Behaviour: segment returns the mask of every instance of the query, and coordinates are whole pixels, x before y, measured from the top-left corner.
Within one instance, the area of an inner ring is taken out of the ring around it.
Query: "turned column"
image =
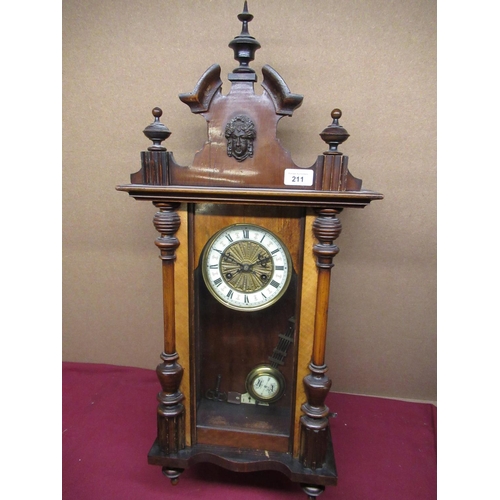
[[[176,211],[179,206],[179,203],[153,202],[159,210],[154,217],[154,226],[160,234],[155,243],[160,250],[160,257],[162,261],[163,294],[164,330],[164,350],[160,357],[164,361],[157,366],[156,371],[162,390],[157,397],[159,403],[157,410],[157,440],[163,452],[168,453],[173,453],[177,452],[185,447],[184,415],[185,411],[182,402],[184,397],[179,389],[184,370],[177,362],[179,357],[176,351],[175,320],[175,297],[174,264],[176,257],[175,253],[180,241],[174,236],[180,226],[180,218]]]
[[[301,425],[300,460],[303,466],[312,469],[321,468],[325,462],[328,439],[328,423],[329,408],[324,404],[332,383],[326,375],[325,354],[331,271],[334,257],[340,250],[333,242],[339,235],[341,231],[341,224],[337,216],[341,209],[320,209],[316,211],[318,215],[312,226],[313,233],[318,242],[313,248],[318,270],[317,293],[312,358],[309,367],[311,373],[303,379],[307,401],[302,405],[301,409],[304,413],[300,420]]]

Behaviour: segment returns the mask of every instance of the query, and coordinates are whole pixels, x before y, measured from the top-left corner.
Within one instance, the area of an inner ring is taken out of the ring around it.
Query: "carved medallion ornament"
[[[247,115],[238,115],[228,122],[225,129],[225,136],[227,140],[227,153],[229,157],[233,157],[238,161],[243,161],[249,157],[253,157],[253,142],[256,136],[255,126],[252,120]]]

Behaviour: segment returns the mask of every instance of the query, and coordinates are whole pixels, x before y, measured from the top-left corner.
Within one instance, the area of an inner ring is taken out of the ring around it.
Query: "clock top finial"
[[[254,16],[248,12],[248,4],[246,0],[245,0],[244,5],[243,12],[238,15],[238,19],[242,22],[242,35],[249,35],[248,28],[248,23],[252,20]]]
[[[255,81],[256,79],[255,71],[249,67],[249,63],[254,59],[255,52],[261,47],[260,43],[253,37],[249,35],[248,24],[254,17],[248,10],[248,2],[245,0],[243,11],[237,17],[242,23],[242,29],[240,35],[236,36],[229,44],[229,47],[233,49],[234,53],[234,57],[240,64],[238,68],[234,69],[232,76],[239,74],[246,74],[247,78],[240,76],[240,78],[233,78],[238,80],[247,79],[245,80]],[[231,76],[229,80],[233,80]]]

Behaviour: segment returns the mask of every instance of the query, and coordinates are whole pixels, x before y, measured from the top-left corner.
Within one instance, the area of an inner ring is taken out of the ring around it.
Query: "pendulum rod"
[[[286,334],[279,334],[279,341],[277,346],[274,350],[271,356],[268,358],[270,362],[271,367],[276,368],[280,366],[284,365],[284,360],[287,354],[288,350],[290,346],[293,342],[295,331],[295,318],[291,317],[288,321],[289,325]]]

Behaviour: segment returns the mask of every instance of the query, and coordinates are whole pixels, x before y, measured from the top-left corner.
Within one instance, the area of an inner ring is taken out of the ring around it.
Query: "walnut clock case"
[[[164,349],[156,372],[161,386],[157,410],[157,437],[147,457],[150,464],[161,466],[164,474],[176,485],[182,471],[194,463],[209,462],[234,471],[279,470],[301,486],[311,500],[319,495],[327,485],[336,485],[337,475],[329,424],[330,409],[324,403],[332,383],[326,374],[325,351],[331,268],[338,249],[334,242],[342,230],[338,214],[345,208],[362,208],[383,195],[362,189],[362,182],[349,173],[348,158],[337,149],[350,135],[339,123],[342,113],[336,108],[331,114],[334,121],[319,134],[329,147],[310,168],[296,166],[275,135],[278,121],[302,105],[302,96],[291,92],[280,75],[271,66],[263,66],[262,95],[253,92],[258,76],[249,65],[261,44],[249,34],[248,24],[252,19],[246,4],[238,18],[242,24],[241,33],[229,43],[239,64],[228,77],[231,87],[227,96],[222,94],[219,64],[209,67],[192,91],[179,96],[192,112],[203,116],[208,123],[208,139],[189,166],[180,166],[162,144],[171,133],[161,121],[162,109],[153,108],[154,121],[143,132],[153,143],[141,156],[141,170],[131,175],[131,184],[116,186],[138,200],[149,200],[158,208],[153,222],[160,235],[155,242],[160,252],[163,281]]]

